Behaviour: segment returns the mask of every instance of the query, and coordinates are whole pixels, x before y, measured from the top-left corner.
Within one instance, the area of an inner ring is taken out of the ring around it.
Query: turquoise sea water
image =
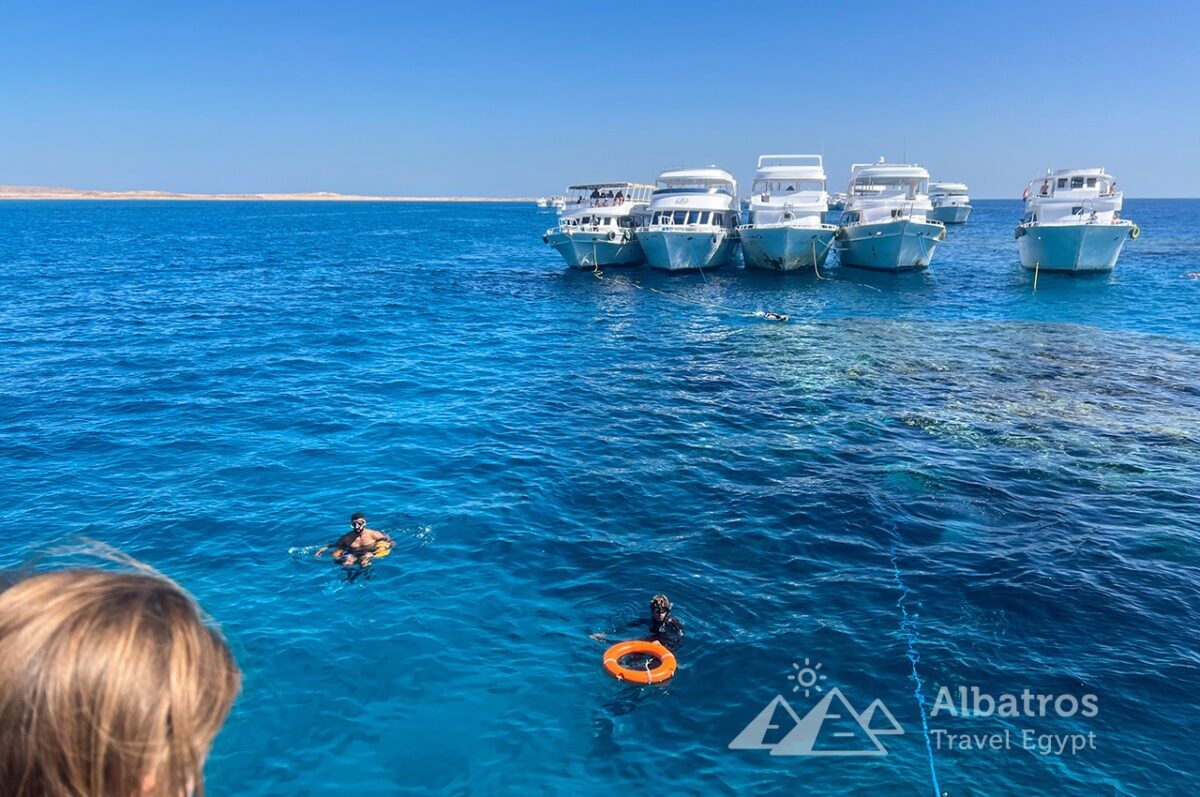
[[[931,274],[892,276],[830,269],[828,280],[741,271],[669,277],[643,271],[567,272],[539,236],[553,216],[520,205],[188,203],[0,203],[0,452],[0,564],[17,565],[57,536],[81,534],[119,546],[183,582],[225,628],[246,675],[245,690],[209,761],[211,794],[609,794],[638,789],[694,794],[1191,794],[1198,771],[1191,745],[1200,696],[1200,328],[1200,201],[1132,201],[1124,214],[1142,226],[1111,277],[1075,278],[1021,272],[1012,233],[1020,203],[985,201],[936,253]],[[905,733],[879,737],[887,756],[777,756],[727,745],[778,694],[802,715],[835,685],[860,712],[878,698]],[[669,594],[687,628],[677,677],[665,686],[641,688],[615,682],[600,669],[604,645],[587,638],[637,617],[655,591]],[[1098,697],[1095,717],[929,716],[940,688]],[[401,541],[369,580],[350,584],[306,553],[344,530],[354,510]],[[1093,735],[1095,748],[1059,756],[1022,748],[1021,732]],[[950,750],[943,733],[1004,734],[1012,749]],[[805,698],[788,675],[820,661],[823,691]],[[776,324],[714,307],[789,313],[791,322]],[[925,733],[913,669],[923,682]]]

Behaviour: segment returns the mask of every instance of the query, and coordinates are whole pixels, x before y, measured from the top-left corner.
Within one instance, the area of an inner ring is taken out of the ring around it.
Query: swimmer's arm
[[[376,530],[370,530],[375,536],[375,542],[386,542],[390,544],[394,544],[394,541],[391,536],[384,532]]]
[[[340,540],[336,542],[327,544],[316,551],[314,557],[319,558],[332,547],[334,549],[332,557],[336,559],[345,553],[345,550]]]
[[[621,630],[640,629],[645,630],[648,624],[647,620],[643,619],[638,619],[630,621],[616,630]],[[602,632],[590,634],[589,638],[599,641],[606,641],[609,634]]]

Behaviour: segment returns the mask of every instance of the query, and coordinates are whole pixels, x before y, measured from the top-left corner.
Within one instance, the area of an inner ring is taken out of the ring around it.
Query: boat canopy
[[[826,181],[822,156],[818,155],[764,155],[759,157],[755,180],[769,180],[788,181],[809,180]]]
[[[658,188],[679,188],[696,187],[712,189],[724,189],[736,191],[736,181],[730,173],[716,167],[690,169],[682,168],[665,170],[658,176]]]
[[[567,191],[570,196],[568,205],[576,206],[587,204],[591,207],[604,207],[614,204],[623,205],[627,203],[647,203],[654,189],[650,184],[627,182],[606,182],[604,183],[578,184],[569,186]]]
[[[872,164],[853,164],[851,168],[853,180],[881,182],[887,181],[898,182],[913,180],[928,180],[929,176],[928,172],[924,167],[913,164],[897,164],[876,163]]]
[[[938,181],[929,183],[930,194],[948,194],[952,195],[968,193],[968,188],[966,184],[959,182]]]
[[[614,189],[619,190],[623,189],[644,188],[648,188],[652,189],[653,185],[639,183],[627,182],[607,182],[603,183],[583,184],[569,186],[567,191],[585,191]]]

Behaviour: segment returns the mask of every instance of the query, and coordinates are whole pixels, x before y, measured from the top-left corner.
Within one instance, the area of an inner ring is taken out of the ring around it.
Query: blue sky
[[[293,2],[24,3],[0,5],[0,184],[195,191],[330,191],[382,194],[538,195],[560,190],[569,181],[652,178],[664,166],[716,163],[748,180],[758,153],[824,152],[832,184],[841,187],[851,161],[907,157],[928,166],[935,177],[966,180],[978,197],[1018,197],[1027,179],[1049,167],[1105,165],[1132,196],[1195,196],[1200,162],[1200,6],[1182,3],[828,3],[486,3]]]

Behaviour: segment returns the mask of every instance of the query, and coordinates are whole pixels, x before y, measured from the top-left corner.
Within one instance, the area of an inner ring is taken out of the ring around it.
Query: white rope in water
[[[894,581],[902,593],[897,603],[902,613],[900,629],[906,640],[906,653],[911,665],[911,675],[915,684],[914,695],[921,720],[934,797],[943,797],[938,780],[933,751],[933,745],[929,732],[923,683],[918,671],[919,653],[916,648],[917,638],[917,615],[910,615],[907,609],[906,600],[910,594],[907,587],[902,580],[898,562],[896,548],[894,544],[889,552],[894,571]]]

